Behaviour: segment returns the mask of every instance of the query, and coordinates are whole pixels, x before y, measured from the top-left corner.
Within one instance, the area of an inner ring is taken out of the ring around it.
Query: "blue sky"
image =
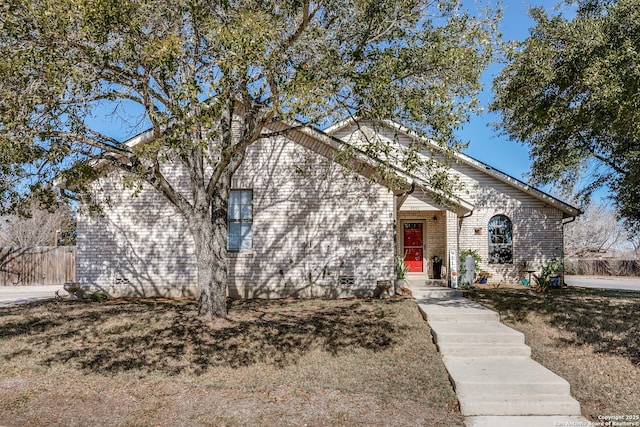
[[[506,136],[500,135],[500,131],[491,127],[491,123],[497,121],[499,116],[495,114],[489,114],[486,110],[491,98],[491,82],[503,66],[500,64],[494,64],[483,74],[483,80],[485,87],[480,99],[485,111],[482,115],[472,117],[471,122],[466,125],[456,134],[465,141],[469,141],[469,147],[462,152],[516,178],[527,181],[526,175],[530,169],[529,148],[518,142],[509,140]],[[529,6],[543,6],[550,15],[568,11],[568,7],[564,6],[559,10],[554,9],[560,0],[505,0],[503,6],[503,17],[499,26],[504,40],[525,40],[529,34],[529,30],[533,25],[533,21],[528,15]],[[465,3],[472,13],[476,10],[480,10],[487,4],[487,0],[466,0]]]

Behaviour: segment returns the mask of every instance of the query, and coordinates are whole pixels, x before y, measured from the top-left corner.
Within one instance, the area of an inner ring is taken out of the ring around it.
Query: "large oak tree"
[[[512,139],[525,142],[530,147],[533,160],[531,175],[535,184],[556,183],[569,193],[574,191],[588,199],[592,192],[602,187],[610,189],[615,206],[628,225],[637,230],[640,225],[640,8],[637,0],[583,0],[566,2],[577,3],[577,12],[570,20],[560,16],[549,16],[540,8],[531,9],[531,16],[536,20],[529,37],[511,52],[508,64],[494,82],[495,100],[491,108],[501,113],[501,126]]]
[[[321,127],[349,116],[400,122],[419,133],[447,144],[452,142],[452,132],[475,106],[480,73],[490,59],[494,18],[475,19],[462,11],[458,0],[54,0],[4,0],[0,14],[0,182],[4,205],[57,176],[80,186],[89,174],[87,159],[101,159],[157,190],[158,196],[167,198],[185,218],[194,240],[198,274],[200,316],[226,316],[227,242],[227,203],[232,176],[242,162],[247,148],[258,139],[272,136],[272,122]],[[189,173],[189,190],[183,191],[163,173],[162,162],[177,162]],[[148,128],[143,143],[131,148],[110,129],[124,129],[132,135]]]

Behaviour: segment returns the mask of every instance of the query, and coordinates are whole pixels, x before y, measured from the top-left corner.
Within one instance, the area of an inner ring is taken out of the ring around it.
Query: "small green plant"
[[[550,277],[555,276],[557,276],[563,268],[563,264],[558,259],[554,259],[549,263],[542,266],[542,274]]]
[[[536,284],[536,287],[540,292],[544,293],[548,291],[550,287],[551,283],[550,277],[547,275],[543,273],[544,274],[536,275],[534,273],[533,277]]]
[[[542,292],[546,292],[552,285],[557,287],[559,284],[557,277],[562,270],[563,264],[558,259],[554,259],[549,263],[542,266],[540,275],[534,275],[534,279],[536,283],[537,288]]]
[[[404,256],[398,255],[395,257],[396,277],[399,279],[404,279],[410,268],[410,266],[406,264],[404,260]]]
[[[104,291],[98,290],[99,291],[95,291],[90,294],[90,299],[95,302],[99,302],[108,299],[108,295]]]

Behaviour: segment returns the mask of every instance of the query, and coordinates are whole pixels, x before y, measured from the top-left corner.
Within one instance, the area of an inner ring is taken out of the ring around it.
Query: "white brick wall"
[[[448,251],[457,247],[457,228],[460,223],[460,249],[477,249],[484,261],[481,267],[491,272],[493,283],[514,283],[522,277],[521,264],[524,260],[538,270],[543,263],[562,256],[562,212],[527,193],[463,163],[452,164],[452,170],[464,184],[458,195],[475,206],[472,216],[461,220],[453,213],[443,209],[418,190],[408,198],[398,214],[394,230],[393,195],[383,187],[351,174],[345,169],[317,153],[331,154],[329,148],[307,136],[301,136],[298,144],[283,138],[263,141],[250,147],[245,161],[233,179],[233,188],[252,189],[254,198],[253,247],[251,251],[229,254],[229,291],[231,295],[244,297],[323,296],[369,295],[378,281],[394,278],[394,253],[401,248],[394,248],[394,231],[401,240],[401,221],[408,219],[425,220],[425,257],[430,278],[429,259],[434,255],[444,256],[444,265],[448,266]],[[194,295],[196,276],[192,239],[181,216],[169,203],[149,189],[144,189],[135,197],[132,190],[123,188],[119,174],[114,172],[95,183],[96,197],[109,202],[103,217],[78,216],[78,279],[82,284],[99,286],[114,294],[145,295]],[[503,265],[488,264],[488,221],[496,214],[508,215],[513,224],[513,264]],[[355,278],[354,284],[339,285],[340,278]],[[180,178],[180,169],[174,167],[171,176]]]
[[[229,254],[229,290],[232,295],[245,297],[369,295],[375,287],[376,280],[393,278],[393,195],[383,187],[352,175],[342,167],[293,142],[281,138],[256,144],[250,148],[245,161],[234,177],[233,188],[253,189],[254,205],[253,232],[253,247],[252,251]],[[192,240],[181,216],[170,204],[152,190],[145,188],[136,196],[122,186],[119,174],[114,172],[95,183],[97,197],[110,202],[103,217],[78,216],[78,281],[105,289],[114,294],[155,295],[190,295],[195,291],[196,277]],[[338,286],[340,276],[355,277],[355,284]]]
[[[532,207],[494,208],[489,207],[476,209],[472,216],[463,220],[460,236],[460,249],[477,249],[483,260],[481,268],[493,274],[488,283],[518,283],[522,277],[526,277],[521,265],[524,261],[539,272],[542,265],[556,258],[561,259],[563,255],[562,214],[558,209],[547,207]],[[498,214],[505,215],[511,219],[513,230],[513,264],[488,264],[488,223],[493,216]]]
[[[556,258],[562,259],[563,238],[562,211],[550,206],[544,201],[462,161],[449,161],[451,176],[457,178],[456,195],[474,205],[473,213],[469,218],[458,219],[455,213],[443,211],[427,194],[418,189],[405,201],[398,214],[399,221],[410,218],[425,221],[425,253],[424,258],[428,266],[431,256],[442,253],[446,256],[444,265],[448,265],[448,250],[457,248],[457,228],[460,227],[460,249],[476,249],[484,261],[480,267],[492,273],[491,283],[517,283],[525,274],[522,269],[522,264],[525,260],[530,267],[539,271],[542,265]],[[513,223],[513,264],[488,264],[488,241],[487,228],[489,220],[497,214],[507,215]],[[347,141],[359,141],[358,129],[365,133],[375,132],[367,123],[360,123],[359,127],[348,126],[336,132],[335,136]],[[411,140],[407,135],[393,130],[377,129],[388,141],[398,141],[401,145],[408,146]],[[445,220],[435,223],[432,219],[434,215],[444,215]],[[400,241],[402,231],[398,223],[397,231]],[[401,251],[401,245],[398,241],[397,249]]]

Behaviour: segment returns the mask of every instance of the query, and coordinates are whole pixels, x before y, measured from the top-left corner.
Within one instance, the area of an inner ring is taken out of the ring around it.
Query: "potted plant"
[[[438,256],[439,255],[435,255],[431,257],[433,272],[433,279],[441,279],[442,263],[442,257]]]
[[[478,282],[481,284],[486,284],[491,275],[488,271],[483,270],[478,273]]]
[[[398,254],[395,258],[396,276],[397,280],[396,281],[396,289],[402,287],[406,287],[406,276],[410,268],[410,266],[406,264],[404,260],[404,256]]]
[[[539,291],[545,292],[551,287],[560,287],[560,278],[559,273],[563,268],[562,264],[558,259],[554,259],[554,260],[547,264],[542,265],[540,275],[533,275],[536,285]]]
[[[543,265],[542,270],[542,275],[549,277],[549,283],[551,287],[560,287],[560,272],[562,271],[563,267],[562,263],[557,259],[553,259],[549,264]]]

